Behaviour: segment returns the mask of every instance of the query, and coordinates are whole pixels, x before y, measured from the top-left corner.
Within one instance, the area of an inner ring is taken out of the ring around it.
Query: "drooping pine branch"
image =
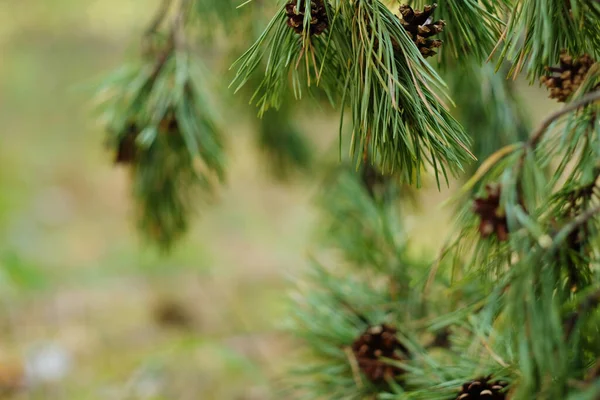
[[[194,211],[197,197],[204,198],[211,193],[214,181],[223,177],[222,139],[214,119],[215,113],[204,93],[205,88],[199,83],[198,68],[188,51],[184,30],[190,3],[182,0],[166,33],[159,28],[165,17],[163,8],[152,22],[146,34],[145,53],[140,59],[122,68],[106,79],[99,91],[99,111],[108,131],[107,144],[115,154],[115,162],[130,167],[132,179],[132,189],[137,208],[136,213],[141,232],[153,242],[168,250],[186,230]],[[163,6],[167,8],[171,3],[165,2]]]
[[[281,104],[282,94],[290,85],[298,97],[304,88],[317,83],[339,107],[348,106],[351,110],[353,125],[352,150],[359,162],[363,153],[370,152],[384,172],[392,171],[402,176],[405,181],[420,181],[421,170],[428,166],[432,167],[438,181],[447,179],[447,170],[455,174],[472,158],[466,146],[467,139],[461,127],[451,116],[442,101],[444,82],[424,60],[421,52],[409,36],[399,17],[394,15],[380,0],[372,1],[300,2],[290,1],[281,8],[261,37],[234,65],[238,70],[234,83],[239,86],[244,84],[259,65],[263,55],[269,54],[264,79],[254,97],[262,114],[269,107],[277,107]],[[323,30],[311,31],[312,24],[319,23],[318,12],[326,23]]]
[[[279,108],[284,97],[290,86],[296,98],[302,98],[302,92],[311,86],[317,84],[331,96],[335,92],[334,87],[342,85],[342,77],[334,73],[336,68],[340,67],[324,31],[311,32],[311,2],[300,2],[296,4],[292,1],[279,7],[275,15],[260,37],[233,65],[237,72],[232,84],[238,90],[248,82],[255,70],[261,66],[261,62],[268,53],[264,76],[251,101],[256,103],[259,109],[259,116],[271,108]],[[333,13],[328,2],[319,1],[320,17],[327,31],[333,31]],[[326,59],[330,68],[321,70]],[[300,23],[310,27],[303,33]]]

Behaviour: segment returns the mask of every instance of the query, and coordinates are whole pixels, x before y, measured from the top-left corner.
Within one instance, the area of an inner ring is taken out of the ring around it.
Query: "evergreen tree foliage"
[[[238,8],[230,1],[181,0],[165,33],[152,23],[150,48],[141,60],[107,80],[102,111],[109,129],[108,141],[119,162],[130,163],[145,230],[169,245],[186,228],[194,186],[205,195],[214,179],[223,175],[222,135],[212,117],[204,86],[196,83],[190,47],[185,45],[185,21],[219,16],[222,26],[254,26],[269,9],[273,17],[233,64],[232,88],[255,104],[263,122],[258,139],[273,166],[284,172],[282,165],[308,166],[312,150],[292,125],[295,99],[318,101],[325,96],[345,123],[347,112],[351,126],[350,159],[328,173],[318,198],[322,244],[292,298],[288,330],[303,343],[303,353],[295,360],[282,398],[325,399],[551,399],[590,400],[600,398],[600,187],[600,10],[598,0],[439,0],[435,6],[421,0],[403,4],[373,0],[291,0],[270,6],[253,0]],[[408,207],[406,184],[418,188],[427,176],[440,184],[465,171],[469,174],[450,202],[456,206],[455,230],[435,255],[419,258],[403,215]],[[522,71],[532,82],[541,78],[551,97],[566,104],[532,128],[511,80]],[[340,149],[346,132],[340,127]]]
[[[223,141],[214,112],[199,80],[199,67],[187,49],[184,40],[185,15],[183,2],[180,9],[166,33],[158,32],[154,26],[146,34],[146,49],[140,60],[135,61],[117,71],[107,79],[101,90],[99,110],[109,132],[108,145],[115,153],[115,163],[129,165],[131,171],[133,194],[139,206],[141,231],[163,247],[167,249],[186,231],[192,202],[196,201],[197,194],[209,194],[216,178],[223,179],[224,170]]]

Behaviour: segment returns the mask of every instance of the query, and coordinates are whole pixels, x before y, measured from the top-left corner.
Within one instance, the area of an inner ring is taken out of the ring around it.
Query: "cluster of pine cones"
[[[426,5],[423,10],[415,10],[408,5],[401,5],[399,9],[401,16],[401,24],[417,46],[419,50],[424,57],[429,57],[436,54],[435,49],[442,45],[442,41],[438,39],[432,39],[432,37],[442,32],[445,25],[443,20],[433,21],[433,13],[437,7],[437,3],[432,5]],[[328,28],[329,24],[326,7],[325,0],[310,0],[310,35],[320,35]],[[303,34],[304,30],[304,22],[306,14],[306,4],[307,0],[289,0],[285,7],[287,21],[287,25],[293,29],[297,34]]]
[[[398,380],[405,371],[385,361],[384,359],[403,361],[410,359],[409,350],[396,338],[397,328],[387,324],[370,326],[353,342],[352,349],[354,356],[363,375],[370,381],[374,383],[382,383],[389,379],[394,379]],[[506,392],[507,382],[492,380],[491,375],[466,382],[462,386],[455,400],[505,400],[507,396]]]

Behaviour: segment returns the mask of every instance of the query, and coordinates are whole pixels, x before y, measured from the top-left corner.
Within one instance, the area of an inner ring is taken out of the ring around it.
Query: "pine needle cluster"
[[[322,3],[327,13],[328,28],[320,35],[311,34],[309,17],[311,12],[309,2],[297,2],[296,6],[305,5],[305,29],[299,34],[297,28],[290,28],[285,4],[282,6],[261,37],[234,65],[238,72],[233,82],[238,88],[248,81],[265,55],[269,55],[263,79],[253,98],[262,114],[271,107],[279,108],[284,93],[289,89],[288,82],[297,98],[315,85],[324,90],[331,102],[343,112],[346,107],[350,109],[352,118],[351,150],[359,162],[365,153],[373,153],[374,159],[382,170],[395,173],[408,182],[420,182],[422,169],[427,165],[432,168],[438,181],[448,179],[447,171],[457,173],[473,157],[467,148],[468,139],[461,127],[451,115],[443,101],[445,95],[441,78],[425,60],[416,45],[403,26],[399,17],[379,1],[339,1]]]

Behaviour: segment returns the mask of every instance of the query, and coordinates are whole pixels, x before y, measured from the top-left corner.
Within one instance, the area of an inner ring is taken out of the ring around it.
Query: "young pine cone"
[[[363,374],[372,382],[382,382],[388,379],[396,378],[405,371],[388,363],[380,358],[399,360],[406,359],[409,351],[399,342],[396,336],[397,329],[388,325],[384,324],[370,327],[353,343],[352,348],[355,357],[359,367]]]
[[[456,398],[456,400],[476,400],[480,399],[491,400],[505,400],[507,397],[504,389],[508,383],[500,381],[490,382],[490,376],[488,376],[464,383],[460,392]]]
[[[119,141],[117,150],[115,154],[114,162],[117,164],[131,164],[135,161],[137,153],[136,139],[139,133],[138,128],[135,123],[132,123],[127,126],[125,131],[123,132]]]
[[[291,27],[297,34],[302,34],[304,31],[304,24],[306,4],[306,0],[291,0],[286,4],[285,9],[287,18],[287,25]],[[310,9],[311,13],[310,18],[310,35],[320,35],[328,28],[328,19],[326,10],[324,0],[310,0]]]
[[[569,97],[577,90],[585,78],[594,61],[589,55],[585,54],[578,58],[574,58],[563,51],[560,56],[560,65],[557,67],[546,67],[548,74],[541,77],[541,82],[550,89],[550,98],[555,99],[560,102],[566,102]]]
[[[480,223],[479,230],[482,237],[488,237],[495,233],[499,241],[506,241],[508,238],[508,228],[506,215],[500,204],[501,190],[500,185],[492,185],[490,184],[486,186],[487,198],[476,198],[473,203],[473,210],[480,218]]]
[[[433,11],[437,8],[437,4],[424,6],[423,11],[415,10],[408,5],[401,5],[399,10],[402,16],[401,23],[417,46],[423,56],[426,58],[437,54],[435,49],[442,45],[442,41],[438,39],[431,39],[431,37],[443,31],[445,24],[444,20],[433,21]]]

